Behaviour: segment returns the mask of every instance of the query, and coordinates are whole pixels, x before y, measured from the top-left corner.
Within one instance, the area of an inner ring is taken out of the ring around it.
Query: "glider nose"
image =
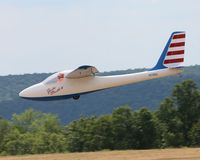
[[[45,96],[45,88],[44,84],[40,83],[39,83],[37,84],[36,84],[23,90],[19,93],[19,96],[23,98],[35,98]]]

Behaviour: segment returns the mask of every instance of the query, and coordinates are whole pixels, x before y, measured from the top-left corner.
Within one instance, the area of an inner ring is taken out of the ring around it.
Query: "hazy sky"
[[[74,69],[80,65],[87,64],[94,65],[101,71],[105,71],[134,68],[151,67],[156,63],[171,32],[181,30],[185,30],[187,35],[186,46],[185,65],[191,65],[200,64],[200,0],[30,0],[0,0],[0,75],[29,73],[38,72],[51,72],[68,69]]]

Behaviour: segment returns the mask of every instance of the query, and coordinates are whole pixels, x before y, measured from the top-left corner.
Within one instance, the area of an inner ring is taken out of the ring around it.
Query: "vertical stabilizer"
[[[184,61],[185,43],[185,39],[186,35],[185,32],[173,32],[170,37],[159,59],[156,65],[152,70],[154,70],[166,68],[175,68],[181,65]]]

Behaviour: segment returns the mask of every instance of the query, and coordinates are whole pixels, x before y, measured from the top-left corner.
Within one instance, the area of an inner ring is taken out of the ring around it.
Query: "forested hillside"
[[[187,80],[178,84],[173,88],[173,92],[171,96],[163,100],[159,108],[155,111],[151,111],[147,108],[142,108],[134,112],[129,106],[122,106],[113,110],[112,114],[97,116],[82,117],[66,125],[61,125],[58,117],[54,115],[40,112],[29,109],[20,114],[13,114],[11,120],[6,120],[0,117],[0,155],[7,155],[36,154],[62,152],[81,152],[85,151],[114,150],[141,149],[163,148],[170,147],[200,147],[200,92],[196,83],[191,80]]]
[[[187,79],[192,79],[198,84],[200,84],[200,65],[186,67],[184,72],[179,76],[170,77],[148,81],[136,84],[120,87],[115,88],[81,96],[79,100],[75,101],[71,99],[49,102],[38,102],[27,100],[22,99],[18,97],[18,93],[23,89],[46,78],[51,73],[33,74],[18,75],[0,76],[0,116],[6,118],[10,118],[13,113],[19,113],[23,112],[26,108],[32,108],[39,111],[57,114],[60,119],[62,123],[67,123],[71,121],[79,118],[82,116],[99,115],[111,113],[113,109],[121,105],[127,104],[134,110],[145,106],[154,111],[158,107],[160,103],[165,97],[170,96],[172,89],[175,84]],[[134,70],[128,69],[130,70],[99,73],[102,75],[131,73],[141,71],[145,69],[138,69]]]

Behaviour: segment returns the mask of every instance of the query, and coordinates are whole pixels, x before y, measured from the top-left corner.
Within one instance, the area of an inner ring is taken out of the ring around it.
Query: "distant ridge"
[[[190,66],[185,68],[183,74],[180,76],[169,77],[160,79],[153,80],[121,87],[119,87],[90,94],[88,95],[81,96],[80,100],[76,101],[69,99],[60,101],[48,102],[36,102],[22,99],[18,97],[18,93],[23,89],[48,77],[51,73],[30,74],[20,75],[16,75],[0,76],[0,117],[10,118],[13,113],[19,113],[30,107],[45,112],[49,112],[57,114],[63,123],[67,123],[73,120],[77,119],[81,116],[107,114],[112,112],[113,108],[117,107],[121,105],[128,104],[134,109],[137,109],[141,107],[146,106],[154,110],[158,107],[163,98],[170,96],[172,89],[175,84],[180,82],[186,79],[191,79],[200,84],[200,65],[196,65],[194,66]],[[138,72],[145,70],[146,69],[128,69],[128,70],[105,72],[99,74],[104,75],[111,75]]]

